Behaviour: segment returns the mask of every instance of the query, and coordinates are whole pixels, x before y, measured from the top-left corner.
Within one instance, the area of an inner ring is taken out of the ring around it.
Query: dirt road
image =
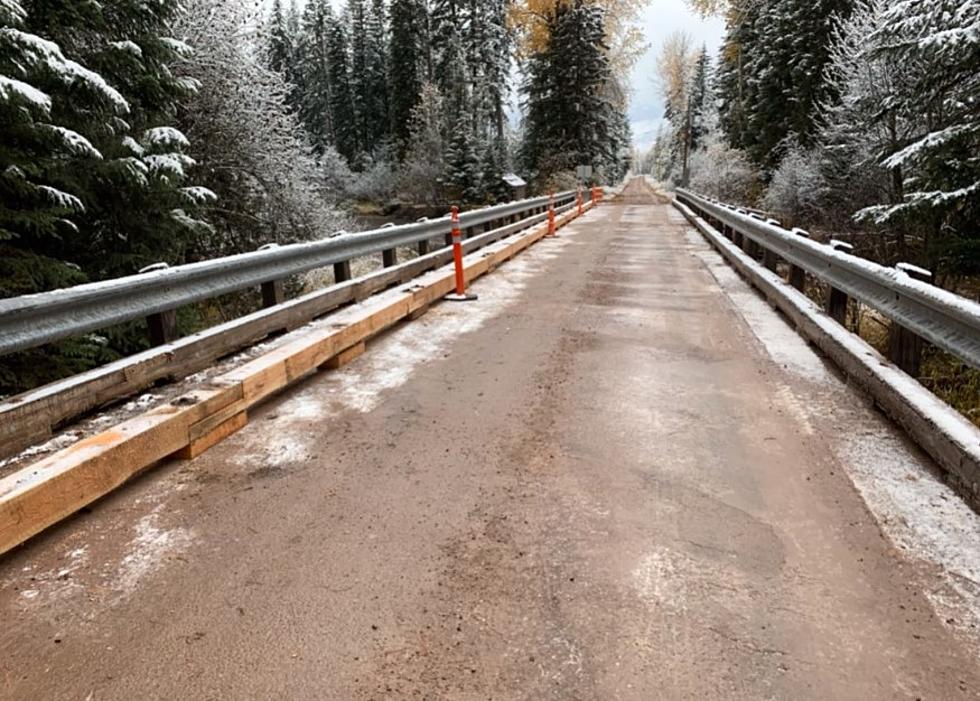
[[[636,181],[621,204],[607,204],[477,283],[478,302],[441,306],[369,345],[368,353],[342,370],[319,375],[252,415],[248,427],[194,462],[164,465],[0,561],[0,699],[812,699],[979,698],[980,680],[970,585],[972,545],[956,550],[977,524],[931,475],[928,463],[867,407],[736,278],[668,206],[653,203]],[[916,550],[919,512],[940,525],[930,552]],[[925,491],[935,502],[908,505],[901,495]],[[902,470],[885,488],[875,481],[892,469]],[[964,567],[959,588],[947,576]]]

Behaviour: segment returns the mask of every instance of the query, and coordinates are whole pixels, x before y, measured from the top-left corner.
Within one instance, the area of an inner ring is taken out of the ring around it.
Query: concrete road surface
[[[342,370],[322,373],[254,413],[245,429],[192,463],[167,463],[0,561],[0,699],[531,699],[963,699],[980,697],[980,673],[970,573],[975,519],[933,476],[930,464],[855,395],[639,180],[625,193],[477,283],[478,302],[438,307],[369,345],[368,353]]]

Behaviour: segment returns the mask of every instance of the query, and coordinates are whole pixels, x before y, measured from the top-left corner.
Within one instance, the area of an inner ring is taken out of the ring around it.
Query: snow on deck
[[[943,481],[938,469],[892,423],[869,407],[863,397],[844,383],[802,337],[720,257],[698,233],[691,228],[687,240],[771,359],[793,380],[776,394],[793,405],[786,407],[803,422],[832,421],[841,428],[827,438],[838,462],[843,466],[886,537],[910,559],[925,564],[927,569],[935,573],[935,581],[924,585],[924,592],[939,619],[955,630],[980,653],[980,517]]]

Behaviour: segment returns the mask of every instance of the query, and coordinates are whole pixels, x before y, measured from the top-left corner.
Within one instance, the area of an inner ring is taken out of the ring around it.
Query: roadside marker
[[[463,259],[461,242],[462,238],[461,231],[459,227],[459,214],[458,207],[454,205],[451,209],[451,216],[453,225],[451,233],[455,273],[455,292],[446,296],[445,299],[449,301],[472,301],[478,298],[476,294],[466,292],[465,278],[463,266]]]
[[[552,237],[556,235],[555,211],[554,208],[554,193],[549,194],[549,199],[547,225],[547,235]]]

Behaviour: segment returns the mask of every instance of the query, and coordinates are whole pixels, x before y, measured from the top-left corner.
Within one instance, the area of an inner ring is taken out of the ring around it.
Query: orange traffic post
[[[547,229],[547,236],[555,236],[556,232],[554,202],[554,196],[552,192],[549,196],[548,214],[547,221],[548,222]]]
[[[455,292],[449,295],[444,298],[451,301],[469,301],[477,299],[477,295],[470,293],[466,293],[465,286],[465,279],[463,266],[462,243],[462,236],[459,224],[459,212],[457,206],[452,206],[451,211],[452,227],[451,234],[455,272]]]
[[[583,214],[583,199],[582,195],[581,186],[577,187],[577,196],[576,200],[577,204],[577,215],[580,216]]]

